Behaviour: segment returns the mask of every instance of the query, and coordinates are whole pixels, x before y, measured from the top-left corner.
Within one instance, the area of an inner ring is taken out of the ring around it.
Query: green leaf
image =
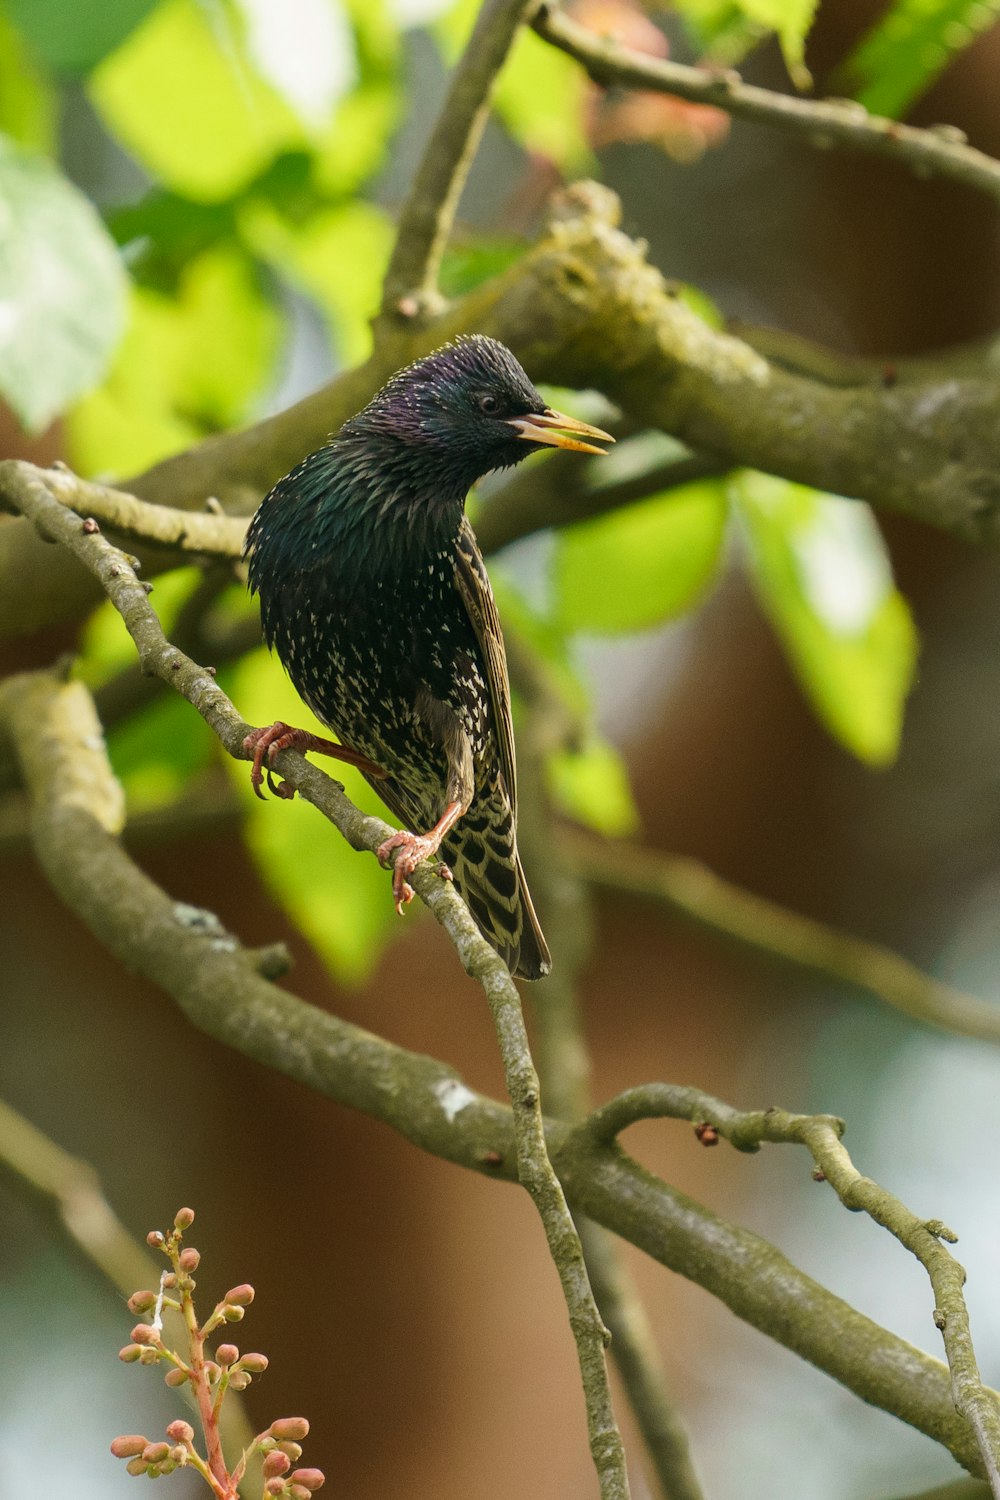
[[[607,633],[641,630],[688,611],[707,589],[717,567],[726,518],[725,490],[721,481],[705,481],[688,485],[561,531],[557,537],[554,563],[555,617],[565,630]]]
[[[147,288],[134,289],[131,324],[115,364],[103,386],[79,403],[68,419],[72,461],[84,472],[134,473],[215,429],[229,427],[247,417],[273,366],[280,330],[279,315],[263,293],[254,264],[237,245],[222,245],[191,260],[179,280],[175,297]]]
[[[865,504],[829,495],[762,474],[746,472],[731,482],[731,495],[746,530],[750,576],[759,601],[774,625],[794,670],[822,721],[846,748],[871,765],[885,765],[897,755],[906,696],[913,681],[918,641],[907,605],[894,586],[889,558],[874,516]]]
[[[579,173],[593,168],[594,159],[585,137],[586,101],[591,84],[575,60],[544,42],[530,30],[522,28],[497,82],[493,105],[510,134],[528,151],[541,153],[552,160],[566,173]]]
[[[766,35],[773,33],[778,37],[789,74],[798,88],[809,88],[811,77],[804,63],[804,46],[818,6],[818,0],[680,0],[677,8],[694,29],[700,43],[708,49],[712,61],[730,63],[737,61]]]
[[[191,706],[177,694],[170,692],[112,729],[108,736],[108,750],[113,769],[124,786],[129,812],[161,806],[181,796],[193,776],[211,764],[217,757],[218,741],[210,728]]]
[[[333,827],[300,799],[261,801],[252,794],[247,763],[229,761],[229,770],[246,804],[246,840],[264,883],[339,979],[360,984],[371,972],[386,941],[401,925],[392,904],[390,878],[370,855],[356,853]],[[252,723],[265,724],[279,718],[327,737],[329,732],[306,710],[275,658],[262,649],[249,655],[227,674],[227,686],[241,713]],[[361,807],[384,818],[388,815],[373,792],[353,768],[316,758],[343,783],[349,797]]]
[[[116,247],[87,199],[62,176],[52,164],[0,137],[0,391],[29,430],[40,430],[72,400],[98,381],[121,333],[125,279]]]
[[[119,44],[153,8],[158,0],[6,0],[7,11],[29,44],[34,54],[45,67],[58,74],[73,76],[86,73]]]
[[[350,23],[344,7],[329,0],[283,0],[277,5],[271,0],[234,0],[243,24],[241,30],[248,58],[257,72],[291,108],[308,133],[322,134],[329,122],[336,104],[357,81],[357,61]]]
[[[52,88],[29,59],[25,46],[20,36],[4,14],[0,11],[0,132],[9,136],[23,146],[53,155],[56,138],[56,105]]]
[[[191,776],[212,762],[218,746],[214,735],[197,713],[175,693],[167,693],[145,710],[116,725],[108,735],[108,750],[115,773],[123,783],[130,810],[160,805],[180,795]],[[135,647],[117,610],[107,601],[92,612],[83,630],[75,672],[94,691],[122,671],[140,672]],[[202,580],[201,571],[193,566],[173,570],[157,578],[153,601],[163,627],[169,634],[185,601]]]
[[[317,212],[299,224],[260,202],[249,205],[241,217],[242,231],[257,253],[285,277],[313,297],[326,315],[340,359],[349,366],[365,358],[371,349],[371,319],[379,305],[381,284],[394,236],[392,222],[381,209],[360,200]]]
[[[479,236],[450,244],[445,250],[440,277],[442,291],[449,298],[458,298],[510,268],[526,248],[523,241],[485,236]]]
[[[616,749],[601,737],[593,736],[581,751],[558,751],[549,757],[546,769],[550,794],[561,810],[579,822],[609,837],[624,837],[637,831],[640,821],[624,761]]]
[[[1000,0],[897,0],[864,36],[839,70],[850,81],[857,98],[872,112],[893,117],[903,115],[916,98],[926,90],[951,60],[1000,16]]]
[[[294,110],[255,70],[229,11],[199,6],[195,0],[164,0],[132,35],[92,73],[89,85],[90,98],[112,131],[163,183],[177,193],[199,201],[217,201],[228,198],[258,175],[279,151],[303,144],[305,132]]]
[[[125,627],[122,617],[110,602],[106,600],[92,612],[83,629],[77,666],[81,679],[92,689],[96,689],[119,671],[131,667],[139,670],[135,646]],[[155,609],[165,631],[169,634],[180,608],[202,578],[200,568],[183,566],[158,576],[155,586]]]
[[[224,202],[245,191],[281,155],[307,152],[313,164],[316,190],[328,194],[352,191],[380,164],[397,111],[397,39],[380,4],[353,0],[346,12],[333,0],[300,0],[278,6],[271,0],[216,0],[210,8],[192,0],[161,0],[160,5],[117,51],[105,59],[89,80],[90,97],[113,132],[173,193],[201,202]]]

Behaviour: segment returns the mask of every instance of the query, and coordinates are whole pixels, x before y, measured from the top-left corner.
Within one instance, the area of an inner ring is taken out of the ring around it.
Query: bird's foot
[[[432,836],[420,835],[401,829],[383,842],[377,850],[377,858],[384,867],[388,868],[392,854],[397,852],[392,867],[392,890],[397,912],[402,915],[403,906],[413,900],[414,892],[407,879],[420,863],[437,853],[440,841]],[[451,878],[450,870],[447,878]]]
[[[275,782],[272,770],[274,759],[281,751],[291,748],[304,753],[311,751],[324,754],[355,766],[370,776],[383,779],[387,773],[364,756],[350,748],[300,729],[296,729],[280,720],[271,725],[251,731],[243,740],[243,750],[248,756],[252,756],[251,781],[255,794],[266,801],[261,788],[265,774],[264,764],[266,759],[266,776],[269,788],[278,797],[288,799],[294,798],[294,789],[286,782]]]

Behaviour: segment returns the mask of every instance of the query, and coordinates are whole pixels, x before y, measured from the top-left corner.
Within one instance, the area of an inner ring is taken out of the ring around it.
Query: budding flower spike
[[[128,1300],[129,1311],[142,1319],[132,1329],[129,1343],[118,1353],[122,1362],[165,1365],[164,1381],[170,1387],[188,1386],[201,1430],[201,1446],[192,1423],[179,1417],[168,1425],[164,1440],[152,1440],[141,1434],[125,1434],[112,1440],[111,1451],[132,1476],[160,1477],[182,1467],[199,1473],[216,1500],[238,1500],[252,1460],[260,1460],[260,1500],[308,1500],[325,1484],[322,1469],[298,1466],[309,1424],[303,1416],[278,1418],[252,1440],[232,1465],[223,1450],[219,1418],[227,1393],[244,1391],[269,1365],[265,1355],[256,1351],[242,1354],[235,1344],[224,1339],[211,1355],[207,1339],[233,1322],[241,1321],[254,1300],[254,1287],[243,1282],[230,1289],[201,1324],[196,1314],[194,1274],[202,1259],[195,1247],[183,1245],[183,1237],[194,1221],[194,1210],[180,1209],[169,1232],[151,1231],[146,1244],[163,1253],[169,1263],[162,1273],[158,1291],[138,1290]],[[163,1310],[177,1312],[184,1322],[183,1348],[173,1348],[164,1341]]]

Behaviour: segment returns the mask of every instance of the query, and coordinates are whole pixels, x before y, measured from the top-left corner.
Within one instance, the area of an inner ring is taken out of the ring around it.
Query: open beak
[[[508,425],[516,429],[519,438],[534,443],[590,454],[603,454],[605,449],[583,439],[596,439],[604,443],[612,443],[616,440],[609,434],[593,426],[546,407],[544,412],[510,420]]]

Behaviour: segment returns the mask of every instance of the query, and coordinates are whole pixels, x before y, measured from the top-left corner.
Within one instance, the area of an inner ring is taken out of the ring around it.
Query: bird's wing
[[[515,757],[509,683],[503,635],[490,583],[474,532],[467,518],[463,517],[455,548],[456,583],[479,646],[489,688],[501,769],[512,809],[516,813],[516,786]]]

